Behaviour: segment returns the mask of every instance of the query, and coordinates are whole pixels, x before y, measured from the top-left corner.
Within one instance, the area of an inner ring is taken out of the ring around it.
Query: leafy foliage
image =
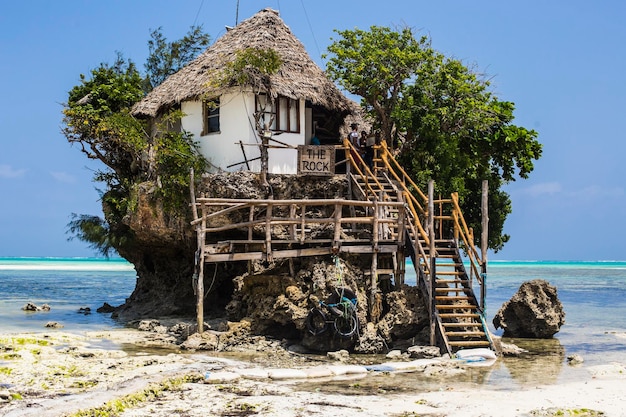
[[[234,86],[252,86],[259,91],[270,92],[272,87],[270,81],[270,76],[278,71],[282,63],[282,59],[276,50],[270,48],[266,49],[254,48],[246,48],[235,51],[235,59],[225,63],[213,79],[215,84],[214,88],[220,88]]]
[[[112,250],[131,244],[132,234],[123,221],[124,216],[136,207],[136,186],[143,181],[154,181],[158,186],[157,196],[161,197],[165,208],[176,211],[186,209],[188,201],[189,172],[192,167],[200,173],[206,169],[206,161],[197,150],[197,145],[190,134],[176,129],[182,116],[181,112],[175,110],[161,117],[160,122],[148,129],[147,122],[132,117],[131,107],[145,95],[145,80],[160,80],[172,71],[193,59],[202,46],[208,42],[208,36],[200,32],[198,28],[193,28],[183,40],[168,44],[158,30],[152,33],[151,55],[146,66],[148,73],[143,77],[132,61],[126,60],[119,54],[113,65],[103,63],[91,72],[91,76],[80,75],[81,83],[70,90],[67,103],[63,111],[63,132],[70,143],[79,145],[88,158],[99,160],[105,166],[94,173],[94,181],[104,183],[106,188],[101,197],[106,208],[106,220],[87,215],[75,215],[68,226],[68,232],[80,239],[90,243],[93,248],[107,256]],[[156,52],[163,55],[155,57]]]
[[[78,215],[74,213],[72,216],[72,220],[68,225],[68,231],[71,235],[70,240],[75,237],[82,241],[89,242],[91,248],[108,257],[118,248],[125,244],[125,237],[110,233],[110,229],[108,223],[97,216],[83,215]]]
[[[517,178],[527,178],[542,150],[541,144],[536,140],[537,132],[512,124],[514,107],[513,102],[501,101],[489,91],[490,84],[458,60],[449,58],[432,49],[429,40],[423,37],[416,41],[409,28],[396,32],[386,28],[372,27],[368,33],[360,30],[338,32],[343,37],[331,45],[328,50],[335,55],[328,62],[327,72],[350,92],[362,96],[365,108],[375,119],[375,126],[381,129],[382,137],[391,142],[398,142],[398,159],[420,186],[426,187],[428,180],[435,179],[436,193],[443,195],[458,192],[464,215],[470,226],[477,230],[481,230],[481,181],[489,180],[489,247],[497,251],[508,241],[509,236],[503,233],[505,219],[511,212],[511,201],[503,186]]]
[[[192,26],[188,32],[182,39],[172,42],[168,42],[162,31],[161,27],[151,32],[151,38],[148,42],[149,52],[149,56],[145,64],[146,74],[146,91],[150,91],[153,88],[159,85],[170,75],[175,73],[192,60],[209,45],[210,41],[209,35],[204,33],[201,26]]]
[[[81,74],[81,84],[74,87],[69,93],[68,103],[64,110],[64,126],[62,130],[69,142],[79,144],[88,158],[99,160],[115,174],[111,179],[121,183],[123,178],[132,177],[131,167],[135,164],[146,145],[142,125],[130,115],[130,107],[144,95],[141,86],[142,79],[133,63],[119,55],[114,65],[102,64],[91,72],[91,79]]]
[[[383,137],[391,138],[394,127],[393,115],[399,103],[406,81],[412,78],[421,67],[427,66],[433,58],[434,51],[430,47],[430,41],[425,37],[416,40],[411,30],[407,28],[397,32],[385,27],[371,26],[370,31],[358,30],[335,31],[342,37],[334,42],[327,48],[331,54],[327,66],[327,74],[349,92],[362,97],[362,105],[375,119]]]

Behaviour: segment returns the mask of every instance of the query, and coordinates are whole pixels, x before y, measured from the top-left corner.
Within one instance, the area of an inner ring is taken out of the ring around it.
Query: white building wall
[[[183,102],[181,106],[182,111],[185,115],[182,120],[183,129],[192,133],[194,137],[200,144],[200,151],[212,165],[214,169],[220,168],[227,171],[248,170],[244,160],[244,156],[239,141],[243,142],[243,147],[247,159],[251,160],[260,156],[259,146],[249,146],[260,143],[260,138],[257,138],[254,128],[254,116],[255,101],[253,93],[243,93],[239,92],[223,94],[220,99],[220,131],[201,136],[203,126],[201,101],[191,101]],[[295,174],[297,170],[297,149],[269,149],[269,172],[279,174]],[[310,132],[311,128],[305,117],[305,102],[300,100],[300,133],[284,133],[274,136],[276,140],[294,146],[305,145],[306,132]],[[256,172],[260,172],[260,160],[249,162],[250,170]],[[282,146],[275,142],[270,141],[270,145]]]

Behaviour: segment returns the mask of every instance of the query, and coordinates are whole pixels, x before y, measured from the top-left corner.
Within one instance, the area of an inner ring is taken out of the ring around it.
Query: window
[[[210,133],[220,132],[220,105],[219,98],[203,102],[203,128],[202,135],[206,135]]]
[[[256,96],[255,103],[255,112],[259,117],[259,121],[263,129],[265,124],[269,124],[269,130],[276,130],[276,113],[273,107],[265,94],[261,94]]]
[[[275,107],[271,107],[266,95],[262,94],[256,97],[256,112],[261,115],[260,120],[261,124],[272,122],[269,127],[271,130],[283,132],[300,133],[299,101],[291,98],[280,96],[275,100]]]
[[[279,97],[278,102],[278,109],[277,114],[279,129],[280,131],[297,133],[300,131],[299,126],[299,101],[284,97]]]

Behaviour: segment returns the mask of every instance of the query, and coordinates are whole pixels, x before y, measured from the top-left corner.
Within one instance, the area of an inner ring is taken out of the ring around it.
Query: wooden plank
[[[451,346],[466,346],[464,347],[473,346],[488,346],[490,345],[488,341],[484,340],[485,341],[450,341],[449,344]]]
[[[479,331],[461,331],[457,332],[446,332],[447,337],[468,337],[485,336],[485,332]]]
[[[332,254],[332,247],[329,247],[279,250],[273,251],[272,255],[274,259],[282,259],[309,256],[320,256],[330,254]],[[250,260],[261,260],[265,259],[265,253],[257,251],[257,252],[234,253],[226,254],[205,254],[204,258],[206,262],[228,262]]]
[[[386,245],[380,246],[376,249],[371,246],[346,246],[344,241],[344,244],[340,247],[340,252],[347,253],[376,253],[374,252],[383,253],[395,253],[397,250],[397,246]]]
[[[351,206],[373,207],[375,202],[366,200],[352,200],[340,198],[336,199],[288,199],[282,200],[260,199],[239,199],[217,198],[205,198],[201,197],[196,199],[197,204],[210,205],[225,205],[248,204],[253,204],[257,206],[273,205],[274,207],[279,206],[288,206],[292,204],[312,206],[327,206],[339,203],[345,206]],[[403,208],[404,204],[400,202],[385,201],[376,203],[379,205],[385,205],[391,207]]]
[[[473,310],[477,308],[477,306],[476,305],[466,304],[437,304],[436,307],[439,310]]]
[[[483,324],[478,322],[473,322],[471,323],[442,323],[443,325],[443,327],[483,327]]]
[[[470,318],[479,319],[481,315],[474,313],[439,313],[439,317],[443,319],[444,318]]]
[[[296,219],[293,224],[290,225],[290,237],[292,240],[296,240],[297,236],[297,222],[296,215],[297,205],[295,204],[291,204],[290,207],[290,219]]]
[[[206,217],[207,220],[212,219],[210,218],[221,216],[227,214],[231,212],[236,211],[249,206],[250,204],[251,203],[239,202],[241,203],[234,204],[216,212],[204,214],[203,217]],[[200,222],[197,219],[191,222],[192,225]],[[201,206],[205,206],[204,204]]]

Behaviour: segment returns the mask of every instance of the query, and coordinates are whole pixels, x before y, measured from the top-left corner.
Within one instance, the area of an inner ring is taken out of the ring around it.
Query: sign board
[[[330,176],[335,174],[335,146],[322,146],[316,145],[304,146],[298,146],[298,167],[297,174],[309,175]]]

